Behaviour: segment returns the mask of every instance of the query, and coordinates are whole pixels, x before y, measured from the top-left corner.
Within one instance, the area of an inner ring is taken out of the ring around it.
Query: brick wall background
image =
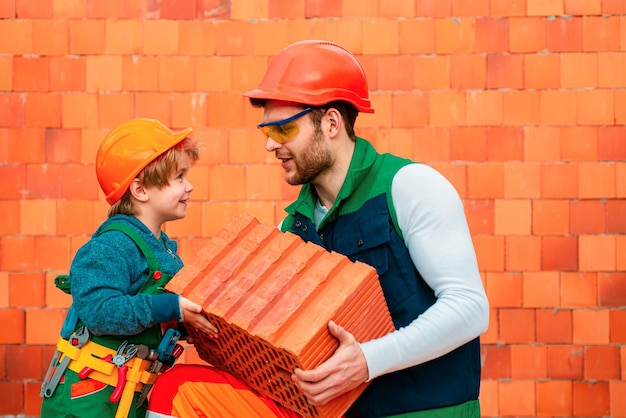
[[[540,416],[626,417],[626,0],[0,0],[0,372],[0,415],[38,416],[40,383],[51,356],[69,298],[53,287],[53,276],[68,269],[73,255],[105,217],[107,206],[97,184],[93,166],[96,147],[107,132],[122,121],[137,117],[154,117],[174,128],[192,126],[203,147],[201,161],[190,173],[196,190],[186,219],[167,226],[167,232],[180,241],[181,254],[186,260],[236,213],[244,212],[274,224],[297,191],[284,183],[281,168],[265,150],[256,126],[262,116],[240,94],[258,84],[272,54],[293,41],[316,38],[339,42],[357,55],[368,75],[375,114],[359,116],[356,133],[371,140],[380,149],[432,164],[451,180],[463,198],[491,308],[491,325],[483,340],[482,412],[485,417]],[[188,349],[184,361],[197,361],[193,349]]]

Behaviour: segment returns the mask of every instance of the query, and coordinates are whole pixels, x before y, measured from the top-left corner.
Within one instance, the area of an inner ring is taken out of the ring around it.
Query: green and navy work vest
[[[365,140],[357,137],[355,151],[347,176],[334,205],[317,228],[314,222],[314,213],[316,197],[314,188],[309,184],[303,185],[297,200],[286,208],[288,215],[282,223],[282,230],[293,232],[307,241],[344,255],[353,261],[365,262],[376,269],[387,304],[396,329],[406,326],[435,303],[436,297],[413,264],[397,223],[391,195],[392,180],[399,169],[413,162],[388,154],[378,154],[371,144]],[[348,412],[347,417],[378,417],[460,404],[478,398],[480,379],[480,344],[478,337],[444,356],[410,368],[394,372],[374,379]],[[420,192],[417,183],[415,193]]]

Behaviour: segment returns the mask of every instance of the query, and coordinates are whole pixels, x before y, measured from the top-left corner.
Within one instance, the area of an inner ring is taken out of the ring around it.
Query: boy
[[[150,370],[151,363],[147,353],[160,347],[162,336],[161,324],[176,321],[186,322],[215,339],[218,330],[202,315],[200,306],[181,296],[163,292],[164,285],[184,265],[177,254],[177,245],[161,229],[165,222],[183,218],[193,187],[187,177],[190,166],[198,160],[197,144],[188,137],[192,129],[173,132],[158,121],[150,119],[135,119],[122,124],[109,133],[98,149],[96,160],[97,179],[109,205],[108,218],[98,229],[89,241],[79,249],[71,265],[69,277],[73,301],[63,330],[69,327],[70,335],[64,335],[57,346],[64,356],[53,360],[42,386],[42,417],[89,416],[108,417],[119,416],[140,417],[145,415],[146,404],[137,409],[138,392],[123,390],[134,385],[127,376]],[[79,319],[72,323],[73,313]],[[138,361],[130,362],[136,356]]]

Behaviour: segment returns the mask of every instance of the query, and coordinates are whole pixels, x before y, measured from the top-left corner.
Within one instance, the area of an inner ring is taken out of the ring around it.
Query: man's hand
[[[188,323],[196,329],[207,334],[210,338],[215,339],[218,335],[218,330],[205,316],[202,312],[202,307],[199,305],[184,297],[180,296],[179,301],[181,311],[183,314],[182,322]],[[189,343],[194,343],[188,339],[188,340]]]
[[[328,325],[330,333],[339,341],[339,346],[333,355],[327,360],[314,369],[306,371],[299,369],[295,370],[292,378],[311,404],[317,406],[322,406],[338,396],[355,388],[367,380],[369,376],[366,361],[359,345],[352,334],[330,320]]]

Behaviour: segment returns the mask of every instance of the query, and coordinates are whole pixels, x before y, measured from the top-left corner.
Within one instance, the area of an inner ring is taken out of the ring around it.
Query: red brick
[[[511,52],[536,52],[543,51],[546,46],[546,19],[541,17],[514,17],[509,20],[509,39]],[[502,2],[507,0],[498,0]]]
[[[500,334],[501,342],[506,344],[517,343],[532,343],[536,341],[535,313],[534,309],[500,309]]]
[[[584,362],[583,366],[584,370],[584,379],[589,380],[620,380],[620,358],[619,347],[615,346],[590,346],[585,348],[584,357]]]
[[[327,17],[332,17],[341,16],[341,2],[337,2],[332,0],[315,0],[306,2],[306,18]]]
[[[33,54],[42,55],[68,55],[68,27],[66,21],[56,20],[34,20],[32,23],[32,50]]]
[[[16,235],[20,233],[20,201],[16,199],[12,200],[2,199],[0,202],[0,219],[4,219],[0,226],[0,234],[12,235]],[[23,185],[23,178],[18,179],[18,186],[20,182]],[[8,297],[8,293],[4,293],[4,297]],[[0,190],[0,196],[3,194]],[[2,295],[1,291],[0,295]]]
[[[447,17],[451,16],[452,12],[452,0],[424,0],[422,1],[416,2],[416,12],[415,16],[430,17]]]
[[[522,275],[517,273],[508,273],[504,272],[500,273],[494,272],[492,273],[487,273],[486,284],[485,288],[488,295],[489,295],[490,307],[494,308],[507,307],[521,307],[523,302],[523,290],[522,292],[523,279]]]
[[[505,253],[504,237],[500,236],[482,235],[473,236],[473,241],[475,248],[479,266],[481,271],[495,271],[500,272],[504,271]]]
[[[511,359],[511,347],[502,345],[483,345],[481,348],[481,358],[483,358],[483,364],[481,374],[481,379],[507,379],[511,377],[512,360]]]
[[[0,309],[0,321],[3,325],[3,331],[0,335],[0,344],[23,344],[25,341],[25,320],[24,311],[21,309]],[[3,265],[3,270],[6,269]],[[3,243],[1,239],[0,243]],[[1,412],[1,405],[0,410]]]
[[[601,128],[590,126],[586,127],[582,126],[576,126],[574,127],[565,127],[561,128],[561,136],[563,140],[561,145],[562,159],[566,161],[597,161],[598,157],[598,132]]]
[[[566,381],[542,381],[537,383],[537,396],[536,400],[537,404],[537,416],[572,416],[572,382]]]
[[[584,235],[579,237],[579,264],[580,271],[614,271],[616,267],[616,240],[614,235]]]
[[[626,342],[626,310],[621,310],[617,309],[610,311],[610,343],[614,343],[623,344]]]
[[[450,159],[453,161],[486,161],[487,157],[487,144],[486,129],[483,127],[456,127],[450,129]]]
[[[510,235],[505,238],[506,246],[506,271],[541,271],[541,237],[529,236],[518,236]]]
[[[415,93],[406,94],[398,92],[392,95],[392,127],[409,128],[420,126],[424,126],[428,125],[428,121],[429,115],[428,110],[428,98],[425,94]]]
[[[27,416],[36,416],[40,414],[41,409],[42,399],[40,395],[41,387],[41,383],[38,381],[26,381],[24,384],[24,414]]]
[[[44,275],[41,273],[9,273],[9,305],[12,307],[31,307],[36,306],[43,307],[44,303]]]
[[[14,74],[13,89],[16,91],[49,91],[49,57],[35,57],[31,56],[27,57],[17,56],[13,60],[13,76]]]
[[[64,56],[52,56],[50,59],[50,91],[84,91],[86,86],[86,57]]]
[[[214,340],[205,339],[192,328],[187,329],[194,337],[196,350],[205,361],[224,367],[245,380],[257,390],[288,407],[296,407],[303,415],[336,416],[344,412],[367,385],[361,385],[347,396],[343,396],[328,404],[318,407],[308,404],[285,370],[292,370],[297,367],[308,369],[324,361],[336,349],[336,343],[327,331],[328,320],[332,320],[348,329],[359,342],[386,335],[394,329],[375,270],[363,263],[353,263],[340,254],[326,252],[323,248],[303,241],[295,235],[281,233],[273,226],[261,224],[252,216],[240,215],[231,220],[209,243],[199,251],[197,257],[185,266],[165,288],[170,291],[181,294],[200,304],[213,323],[220,329],[221,338]],[[293,270],[295,264],[307,264],[308,268]],[[240,351],[241,343],[247,346],[254,343],[250,350]],[[286,388],[282,392],[276,393],[277,386]],[[272,376],[274,380],[267,383],[267,376]],[[325,280],[332,274],[336,280]],[[350,280],[337,280],[341,277],[350,277]],[[344,295],[347,299],[337,298],[336,295]],[[288,285],[291,291],[283,292]],[[352,318],[360,318],[357,324]]]
[[[612,200],[606,200],[606,220],[607,228],[606,232],[613,234],[622,234],[626,233],[626,200]]]
[[[465,211],[470,231],[473,235],[481,233],[494,234],[494,209],[493,200],[472,200],[468,202],[464,202]]]
[[[499,199],[495,201],[495,210],[494,233],[501,235],[526,235],[530,234],[531,228],[531,202],[528,200],[517,200]]]
[[[602,13],[602,0],[589,0],[582,2],[575,0],[564,0],[564,13],[567,15],[598,15]]]
[[[483,379],[481,382],[479,395],[481,412],[482,416],[499,416],[499,381],[491,379]]]
[[[614,14],[626,14],[626,4],[619,0],[602,0],[602,13],[611,15]]]
[[[219,55],[246,55],[251,53],[254,40],[252,36],[252,27],[253,23],[245,20],[237,21],[228,21],[216,21],[215,39],[216,53]]]
[[[599,200],[577,200],[570,202],[570,232],[573,234],[600,234],[606,232],[607,213],[606,212],[606,203]]]
[[[578,92],[562,90],[557,91],[553,90],[544,90],[540,92],[540,105],[541,109],[540,116],[540,123],[547,125],[576,125],[579,120]]]
[[[24,104],[24,122],[26,126],[35,127],[57,128],[61,126],[61,98],[59,94],[51,93],[39,93],[31,92],[26,96],[26,100]]]
[[[436,21],[436,52],[441,54],[450,53],[457,54],[470,53],[473,48],[474,41],[473,20],[469,18],[449,18]]]
[[[408,20],[403,20],[399,22],[399,52],[402,54],[431,54],[435,52],[435,20],[420,20],[410,19]],[[391,4],[390,1],[384,4]],[[432,75],[437,76],[434,72]]]
[[[414,73],[413,78],[414,88],[426,90],[440,90],[450,88],[450,58],[446,56],[429,55],[415,57],[414,66]]]
[[[530,126],[525,128],[525,161],[547,161],[552,162],[561,160],[561,129],[553,126],[543,127],[534,127]]]
[[[583,91],[577,91],[577,116],[578,124],[583,125],[609,125],[613,123],[615,119],[615,106],[614,93],[612,90],[602,89],[603,90]],[[626,152],[622,151],[625,156]]]
[[[541,166],[541,194],[543,198],[551,199],[576,198],[579,196],[578,189],[578,167],[570,164],[546,164]]]
[[[546,346],[530,345],[512,345],[511,348],[512,379],[518,380],[529,379],[544,379],[547,375],[547,353]]]
[[[616,272],[609,273],[598,273],[598,291],[599,305],[602,306],[613,307],[626,306],[626,273]]]
[[[105,52],[105,21],[102,19],[73,19],[68,22],[69,36],[69,53],[75,55],[102,54]]]
[[[530,90],[515,90],[503,92],[503,125],[539,125],[540,111],[539,105],[540,101],[540,96],[536,91]]]
[[[609,311],[605,309],[599,310],[573,310],[573,342],[577,344],[595,344],[597,345],[608,344],[609,340],[609,332],[610,328],[609,317]]]
[[[562,379],[575,380],[581,379],[583,374],[583,349],[581,346],[571,345],[547,345],[547,354],[548,376],[550,379],[564,380]]]
[[[561,85],[561,57],[557,54],[526,54],[524,57],[524,87],[528,89],[542,89],[559,88]]]
[[[609,88],[626,87],[626,55],[620,53],[607,52],[598,55],[598,86]]]
[[[581,17],[563,18],[565,17],[557,18],[552,21],[548,20],[546,27],[546,46],[549,51],[560,52],[577,52],[583,50],[583,21]]]
[[[598,55],[590,53],[573,53],[561,54],[561,86],[564,88],[571,88],[598,87]]]
[[[565,309],[537,309],[536,314],[537,342],[548,344],[571,344],[573,337],[573,330],[572,311]]]
[[[562,295],[562,307],[593,307],[597,306],[598,293],[597,282],[597,273],[562,273],[561,277]]]
[[[4,111],[0,113],[0,126],[7,127],[21,127],[24,125],[25,113],[25,97],[28,98],[28,95],[24,95],[15,93],[0,93],[0,105]]]
[[[414,85],[414,61],[413,57],[405,56],[392,55],[380,57],[378,61],[378,87],[382,90],[412,90]]]
[[[484,91],[472,91],[466,92],[466,124],[472,126],[478,126],[501,125],[503,120],[503,99],[502,92],[498,90],[486,90]]]
[[[502,198],[504,191],[503,173],[504,169],[502,164],[490,163],[492,164],[483,164],[469,165],[467,174],[468,188],[467,197],[472,198]]]
[[[15,18],[16,16],[16,5],[14,0],[10,1],[8,1],[0,3],[0,17],[5,18]]]
[[[508,52],[509,48],[509,19],[495,18],[477,18],[474,25],[475,35],[475,42],[474,51],[480,53],[489,53]]]
[[[12,416],[21,414],[23,411],[24,396],[23,391],[23,383],[16,381],[0,381],[0,391],[3,395],[3,402],[0,403],[0,415],[8,415]]]
[[[484,89],[486,84],[486,59],[485,55],[479,54],[453,54],[450,58],[450,84],[451,88],[460,90],[467,89]]]
[[[583,16],[583,51],[620,51],[620,16]]]
[[[533,233],[536,235],[566,235],[569,231],[569,202],[562,200],[535,200],[532,206],[532,217]]]
[[[444,127],[464,125],[466,120],[466,97],[462,92],[456,91],[444,91],[429,94],[430,121],[430,126],[437,127]]]
[[[626,416],[626,398],[621,394],[626,393],[626,382],[622,381],[613,381],[609,382],[610,392],[610,406],[611,416],[617,417],[618,416]]]
[[[540,177],[540,165],[533,163],[521,163],[519,164],[511,163],[504,166],[504,197],[508,199],[523,198],[536,198],[540,197],[540,188],[541,184]]]
[[[611,126],[607,127],[600,127],[598,130],[598,160],[603,161],[621,161],[626,160],[626,142],[625,138],[626,132],[626,128],[622,126]],[[594,102],[597,106],[601,106],[601,102]]]
[[[560,281],[558,272],[543,271],[541,272],[525,272],[523,275],[524,279],[523,284],[523,307],[553,307],[560,306]]]
[[[9,345],[6,349],[6,358],[11,360],[6,362],[7,379],[12,380],[39,380],[43,378],[44,372],[42,369],[42,351],[41,346],[17,345]]]
[[[524,161],[524,131],[522,127],[503,127],[496,126],[487,128],[487,153],[489,161]]]
[[[524,56],[517,54],[513,55],[491,55],[487,56],[487,81],[486,79],[487,88],[507,88],[516,89],[523,88],[524,84]]]
[[[593,382],[584,381],[580,382],[576,381],[573,384],[573,416],[607,416],[609,413],[609,386],[608,382]]]
[[[23,19],[48,19],[52,18],[52,10],[53,0],[40,0],[36,2],[20,1],[16,0],[15,3],[17,17]]]
[[[500,406],[500,416],[535,416],[536,404],[536,382],[529,380],[511,380],[500,382],[499,402]]]
[[[598,162],[600,163],[594,163],[582,164],[578,166],[579,190],[579,198],[611,198],[616,197],[616,166],[612,163]]]
[[[196,13],[197,5],[196,7],[197,0],[162,0],[161,4],[160,13],[160,17],[163,19],[193,19],[196,17]]]

